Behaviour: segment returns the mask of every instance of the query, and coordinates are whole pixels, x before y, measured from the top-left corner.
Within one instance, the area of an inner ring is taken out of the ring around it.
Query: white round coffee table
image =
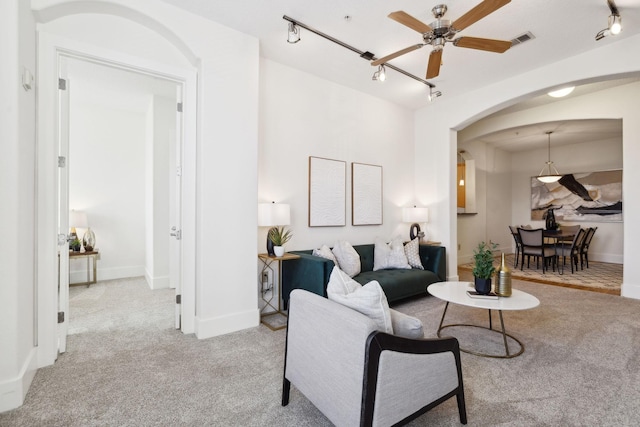
[[[467,290],[474,290],[473,284],[469,282],[439,282],[429,285],[427,289],[430,294],[446,302],[443,314],[437,332],[439,338],[441,330],[448,327],[472,327],[485,329],[497,332],[502,334],[505,350],[505,354],[495,355],[477,352],[461,348],[460,350],[468,353],[484,357],[505,358],[510,358],[518,356],[524,352],[524,347],[523,343],[513,336],[505,332],[502,310],[524,310],[537,307],[540,303],[536,297],[525,292],[513,288],[511,297],[498,297],[498,299],[486,299],[472,298],[467,294]],[[453,324],[443,325],[449,304],[450,303],[476,308],[489,310],[489,328],[480,325],[466,324]],[[498,310],[501,326],[501,330],[493,329],[492,325],[491,310]],[[508,345],[507,337],[519,344],[520,350],[516,353],[511,354]]]

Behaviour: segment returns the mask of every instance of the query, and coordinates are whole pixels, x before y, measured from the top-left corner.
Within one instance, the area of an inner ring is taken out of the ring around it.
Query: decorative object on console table
[[[288,253],[275,257],[265,253],[258,254],[258,259],[262,262],[262,267],[259,278],[261,299],[265,304],[260,311],[261,322],[265,324],[270,330],[277,330],[285,328],[287,323],[287,314],[281,309],[282,283],[282,263],[289,260],[299,259],[300,255]],[[277,264],[277,275],[278,281],[276,293],[274,290],[273,278],[276,273],[272,265],[275,261]],[[274,298],[277,298],[277,304],[275,304]],[[269,308],[274,311],[266,311]]]
[[[495,272],[495,268],[493,264],[493,250],[498,246],[494,243],[486,244],[483,240],[474,250],[474,261],[475,263],[472,272],[476,281],[474,282],[476,291],[480,294],[487,294],[491,292],[491,285],[492,283],[491,278]]]
[[[274,227],[269,230],[268,235],[268,239],[273,243],[274,247],[273,246],[275,256],[282,257],[284,253],[284,244],[288,242],[292,236],[292,232],[284,227]]]
[[[79,241],[76,228],[87,228],[87,218],[85,213],[81,211],[77,211],[72,209],[69,213],[69,221],[70,231],[68,239],[69,243],[69,248],[75,251],[80,251],[80,241]]]
[[[498,270],[497,277],[497,282],[495,286],[495,293],[500,296],[505,297],[511,296],[512,292],[511,275],[511,271],[505,262],[505,257],[504,253],[502,253],[500,270]]]
[[[272,202],[273,203],[262,203],[258,204],[258,226],[271,227],[267,235],[266,244],[267,252],[269,256],[275,256],[274,248],[274,244],[270,237],[271,231],[274,227],[289,225],[290,223],[290,207],[288,204],[284,204]]]
[[[420,223],[428,223],[428,208],[418,208],[414,205],[415,206],[409,208],[405,207],[402,212],[403,216],[403,222],[407,223],[411,223],[410,232],[410,241],[417,237],[422,241],[427,239],[426,233],[420,229]]]

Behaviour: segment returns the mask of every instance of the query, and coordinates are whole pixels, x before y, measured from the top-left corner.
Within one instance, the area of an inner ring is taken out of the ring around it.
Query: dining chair
[[[574,263],[576,272],[578,268],[578,262],[586,233],[584,229],[580,228],[574,235],[573,239],[570,244],[563,242],[558,242],[555,248],[555,253],[558,258],[562,257],[563,270],[566,263],[567,256],[570,259],[572,275],[574,272]]]
[[[588,252],[590,244],[595,233],[598,227],[590,227],[586,232],[583,243],[580,250],[580,254],[581,268],[585,262],[588,269],[589,268],[588,257]]]
[[[550,261],[554,270],[556,256],[555,251],[553,246],[545,245],[544,243],[543,228],[531,229],[518,228],[518,232],[522,245],[522,257],[521,270],[523,270],[524,262],[524,256],[527,255],[527,268],[530,268],[530,257],[533,256],[536,258],[536,268],[539,268],[539,263],[541,257],[542,259],[542,263],[543,275],[546,270],[547,261]]]
[[[511,226],[510,224],[509,228],[515,242],[515,248],[516,252],[515,253],[514,268],[517,268],[519,261],[519,257],[521,256],[522,252],[522,243],[519,236],[517,226]]]
[[[569,234],[572,236],[558,239],[561,241],[563,241],[566,243],[572,243],[576,235],[581,228],[581,226],[580,225],[568,226],[562,226],[562,224],[559,228],[562,232],[564,234]]]

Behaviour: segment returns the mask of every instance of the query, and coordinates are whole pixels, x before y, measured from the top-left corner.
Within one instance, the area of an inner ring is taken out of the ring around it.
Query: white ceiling
[[[355,53],[303,29],[300,43],[287,44],[287,22],[282,19],[285,15],[363,51],[370,51],[378,58],[422,41],[420,34],[388,18],[390,12],[402,10],[428,24],[434,21],[431,10],[439,1],[407,0],[214,0],[163,0],[166,2],[247,34],[253,35],[260,40],[260,53],[264,57],[415,110],[427,104],[427,86],[390,69],[386,83],[372,81],[373,67]],[[509,40],[530,31],[535,39],[513,47],[503,54],[460,48],[449,43],[444,47],[443,62],[439,76],[430,80],[444,96],[454,96],[507,78],[613,42],[614,36],[595,41],[595,34],[606,27],[609,10],[606,0],[514,0],[462,31],[458,35]],[[640,32],[640,3],[636,0],[615,0],[625,28],[616,38],[625,38]],[[426,46],[389,62],[394,65],[424,79],[430,46]],[[455,20],[476,5],[480,0],[444,0],[448,8],[445,18]]]

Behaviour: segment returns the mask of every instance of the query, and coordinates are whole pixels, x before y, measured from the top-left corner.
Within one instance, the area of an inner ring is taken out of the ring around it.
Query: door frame
[[[181,304],[183,333],[195,333],[196,281],[196,157],[197,135],[197,69],[159,63],[78,41],[40,31],[38,35],[38,42],[37,161],[36,197],[37,213],[37,231],[38,347],[38,367],[50,365],[56,360],[58,352],[56,331],[57,327],[57,215],[51,215],[56,212],[58,182],[57,173],[57,130],[59,113],[57,104],[58,98],[58,66],[61,56],[71,57],[103,64],[173,81],[183,86],[182,201],[181,205],[182,233]]]

